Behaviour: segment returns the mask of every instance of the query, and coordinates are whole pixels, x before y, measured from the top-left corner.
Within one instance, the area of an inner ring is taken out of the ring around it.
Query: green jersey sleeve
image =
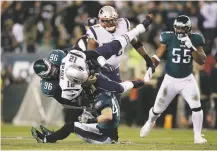
[[[168,31],[164,32],[162,32],[159,39],[162,44],[166,44],[166,46],[171,39],[172,37],[172,33],[174,32]]]
[[[55,93],[59,86],[59,84],[58,80],[52,80],[42,79],[41,82],[41,87],[42,93],[49,97],[53,97],[55,94]]]
[[[202,46],[205,44],[205,39],[202,34],[197,33],[193,33],[191,36],[192,43],[195,47]]]
[[[56,65],[58,66],[62,65],[61,64],[62,59],[66,56],[66,53],[64,51],[60,50],[54,50],[49,54],[48,59],[51,63]]]

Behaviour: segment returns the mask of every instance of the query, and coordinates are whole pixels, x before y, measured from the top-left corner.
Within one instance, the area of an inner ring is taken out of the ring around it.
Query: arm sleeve
[[[107,44],[100,47],[96,48],[96,51],[100,53],[105,59],[109,59],[112,55],[114,55],[118,53],[121,48],[122,50],[122,47],[119,41],[115,40]]]
[[[90,39],[95,39],[93,40],[97,41],[97,36],[95,31],[93,27],[91,27],[87,30],[86,34],[89,40]]]
[[[123,93],[124,91],[124,87],[120,84],[114,81],[113,81],[107,77],[102,74],[100,74],[97,78],[95,85],[97,88],[103,90],[113,92],[119,93]]]
[[[159,38],[160,42],[160,43],[165,44],[167,44],[170,36],[169,35],[167,32],[162,32],[164,33],[161,33]]]
[[[193,34],[192,37],[193,35],[192,39],[193,38],[192,42],[195,47],[202,46],[204,46],[205,42],[205,39],[202,34],[196,33],[198,34]]]

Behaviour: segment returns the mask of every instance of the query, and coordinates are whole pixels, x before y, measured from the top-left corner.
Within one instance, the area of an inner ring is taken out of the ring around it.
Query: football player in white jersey
[[[116,11],[113,7],[109,6],[105,6],[100,9],[98,16],[99,18],[99,24],[90,27],[87,31],[87,36],[89,37],[88,44],[88,50],[94,50],[99,46],[105,45],[105,44],[109,43],[116,38],[116,37],[124,34],[130,30],[130,22],[125,18],[118,18],[118,15]],[[126,48],[122,48],[122,49],[115,54],[114,54],[109,58],[107,59],[106,64],[112,71],[110,73],[106,71],[102,70],[103,75],[104,74],[111,79],[117,82],[120,82],[121,80],[120,78],[119,67],[122,54],[124,54],[124,49]],[[147,62],[147,66],[152,68],[154,71],[154,66],[151,61],[150,57],[147,54],[141,42],[136,38],[131,41],[132,46],[133,46],[138,52],[146,61]],[[153,15],[151,13],[150,15],[146,17],[146,20],[150,23],[144,28],[148,29],[146,28],[151,24],[153,19]]]
[[[60,68],[60,85],[62,90],[67,92],[61,96],[70,99],[76,95],[81,91],[76,89],[74,94],[73,89],[75,87],[70,85],[77,85],[80,87],[83,82],[87,80],[87,78],[90,74],[89,69],[85,62],[85,61],[93,58],[97,61],[100,67],[105,64],[105,59],[101,56],[105,56],[105,58],[110,58],[113,54],[117,52],[122,48],[126,46],[130,41],[141,33],[147,30],[146,29],[147,21],[145,21],[132,30],[123,35],[116,38],[117,39],[108,44],[97,48],[96,51],[87,51],[71,50],[62,60]],[[100,120],[99,121],[94,118],[96,120],[84,121],[80,121],[83,123],[95,123],[95,128],[94,128],[87,124],[85,130],[78,132],[73,128],[76,127],[82,129],[82,124],[77,123],[77,126],[71,123],[65,125],[59,130],[53,133],[48,130],[44,127],[41,127],[43,134],[40,133],[36,128],[32,128],[32,134],[35,139],[39,142],[47,143],[48,142],[56,142],[57,140],[61,140],[67,137],[69,134],[74,132],[78,134],[83,137],[85,141],[92,140],[91,143],[112,143],[111,140],[118,141],[116,132],[116,128],[118,125],[118,123],[115,124],[115,127],[102,127],[104,134],[104,128],[109,130],[110,134],[106,129],[106,134],[104,135],[92,138],[92,134],[94,136],[98,133],[98,129],[96,126],[96,122],[99,124],[103,124],[106,126],[107,122]],[[120,83],[115,82],[105,77],[104,78],[102,74],[98,76],[94,85],[97,89],[97,93],[102,93],[106,91],[122,93],[133,88],[141,87],[145,83],[139,80],[133,81],[127,81]],[[54,69],[46,66],[41,70],[41,63],[38,67],[35,66],[35,70],[38,74],[45,73],[54,73],[50,70]],[[106,97],[100,100],[106,103],[108,99],[113,99],[114,94],[110,94],[112,95]],[[109,142],[104,140],[104,136],[109,137]],[[90,132],[86,132],[87,128]],[[110,121],[114,119],[109,118]],[[97,108],[97,105],[94,106]],[[40,68],[40,70],[37,69]],[[91,136],[89,134],[91,133]],[[112,137],[109,136],[112,135]]]

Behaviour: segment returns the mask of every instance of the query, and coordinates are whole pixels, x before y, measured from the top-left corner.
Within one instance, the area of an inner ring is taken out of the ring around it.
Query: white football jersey
[[[112,41],[118,36],[122,35],[129,31],[130,27],[130,23],[129,23],[128,19],[124,18],[119,18],[117,21],[117,26],[115,32],[113,33],[108,32],[108,31],[99,24],[92,26],[87,30],[87,34],[88,38],[94,39],[98,44],[100,46],[104,45],[111,42]],[[108,59],[107,59],[106,63],[112,65],[116,68],[119,67],[122,54],[124,53],[124,49],[126,48],[122,48],[117,54],[115,54]]]
[[[61,97],[66,99],[71,100],[79,96],[81,92],[84,89],[81,86],[81,84],[74,83],[67,78],[66,75],[66,70],[68,66],[72,66],[76,64],[78,67],[78,65],[84,69],[87,69],[87,65],[85,61],[86,60],[86,56],[83,52],[76,50],[71,50],[62,60],[60,68],[60,75],[59,84],[62,90],[62,94]]]

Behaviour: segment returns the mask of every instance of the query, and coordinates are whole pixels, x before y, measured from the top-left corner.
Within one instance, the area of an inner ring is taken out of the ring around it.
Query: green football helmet
[[[45,58],[44,59],[40,59],[36,61],[35,62],[33,66],[34,72],[39,76],[42,78],[58,78],[59,72],[59,67],[53,64]]]

